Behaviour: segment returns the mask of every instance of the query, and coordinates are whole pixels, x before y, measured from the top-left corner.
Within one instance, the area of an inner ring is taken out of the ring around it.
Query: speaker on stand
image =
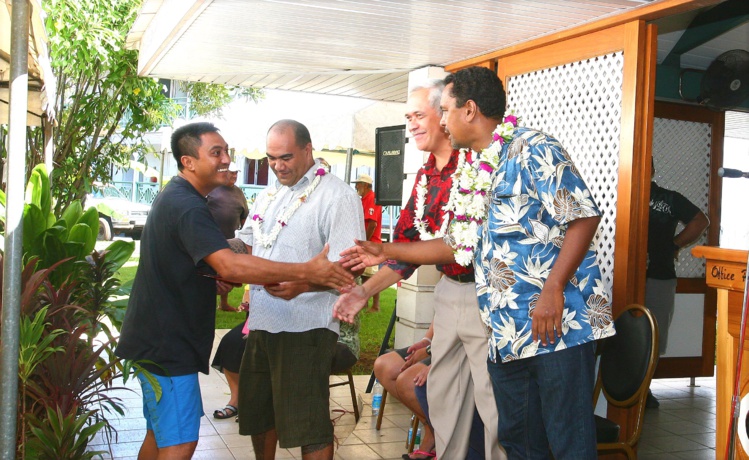
[[[376,204],[384,206],[401,205],[403,192],[405,145],[406,139],[405,135],[406,131],[405,125],[376,128],[375,133],[376,137],[375,142],[376,155],[375,162],[375,196]]]

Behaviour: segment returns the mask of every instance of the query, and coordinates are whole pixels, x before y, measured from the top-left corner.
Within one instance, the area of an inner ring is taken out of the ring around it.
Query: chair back
[[[600,357],[599,379],[604,393],[609,403],[622,407],[632,406],[640,401],[649,386],[657,364],[658,342],[657,324],[653,316],[648,309],[640,305],[633,304],[627,307],[618,317],[615,321],[616,335],[605,340]]]

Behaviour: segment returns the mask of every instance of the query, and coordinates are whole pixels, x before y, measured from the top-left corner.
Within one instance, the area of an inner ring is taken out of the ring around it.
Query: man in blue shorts
[[[215,300],[217,293],[228,292],[232,283],[274,283],[284,281],[301,281],[339,288],[354,282],[351,275],[327,259],[327,247],[309,262],[292,264],[273,262],[249,255],[234,253],[216,224],[206,204],[206,197],[211,190],[228,182],[229,157],[227,144],[211,123],[192,123],[175,130],[170,142],[180,171],[159,194],[154,202],[142,235],[140,258],[116,353],[121,358],[136,361],[153,374],[160,387],[161,396],[143,376],[139,376],[143,392],[143,410],[147,425],[147,432],[138,459],[190,459],[197,445],[202,409],[198,372],[207,373],[215,326]]]

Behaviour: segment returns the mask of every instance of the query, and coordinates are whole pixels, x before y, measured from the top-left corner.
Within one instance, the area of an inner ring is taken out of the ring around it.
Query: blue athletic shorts
[[[204,414],[202,406],[202,400],[197,373],[174,377],[154,376],[159,382],[162,392],[161,397],[157,403],[153,388],[145,378],[139,375],[143,396],[143,411],[147,424],[147,429],[153,431],[157,446],[161,448],[198,441],[199,437],[200,419]]]

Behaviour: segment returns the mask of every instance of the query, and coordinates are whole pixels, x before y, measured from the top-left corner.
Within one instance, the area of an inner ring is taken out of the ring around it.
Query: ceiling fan
[[[683,100],[700,104],[715,109],[723,110],[738,106],[749,98],[749,52],[742,49],[734,49],[722,53],[710,64],[706,70],[686,69],[681,73],[679,92]],[[694,99],[686,98],[682,92],[682,77],[687,72],[698,72],[703,74],[701,79],[699,96]]]
[[[720,54],[708,67],[703,76],[700,89],[700,103],[718,109],[736,107],[749,98],[749,52],[741,49],[734,49]]]

